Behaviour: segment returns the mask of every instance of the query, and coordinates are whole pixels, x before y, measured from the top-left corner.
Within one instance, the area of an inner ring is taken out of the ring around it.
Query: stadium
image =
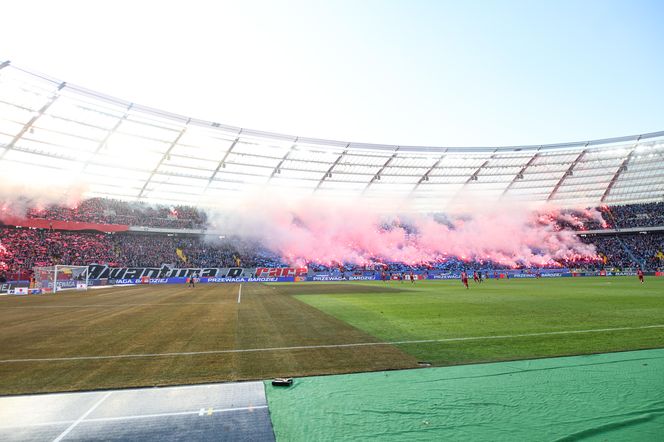
[[[0,439],[5,440],[626,440],[659,440],[664,426],[664,132],[541,145],[465,147],[370,144],[274,133],[194,118],[108,95],[0,60]]]

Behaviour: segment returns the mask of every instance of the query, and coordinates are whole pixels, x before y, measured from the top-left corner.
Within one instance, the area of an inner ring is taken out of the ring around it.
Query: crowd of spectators
[[[78,265],[84,265],[95,262],[115,263],[115,256],[111,244],[104,234],[81,233],[54,231],[39,229],[24,229],[2,228],[0,232],[0,270],[10,274],[29,271],[36,266],[47,266],[59,264]]]
[[[564,209],[552,214],[545,214],[550,222],[554,222],[560,228],[582,231],[589,230],[598,230],[612,228],[631,228],[664,226],[664,202],[654,202],[612,206],[602,206],[595,209]]]
[[[33,208],[26,210],[29,218],[109,224],[120,224],[136,226],[178,229],[205,229],[207,225],[207,217],[204,211],[190,206],[177,206],[151,205],[140,202],[130,202],[101,198],[90,198],[82,201],[73,207],[53,205],[42,208]],[[664,225],[664,202],[647,203],[612,206],[602,206],[595,209],[565,209],[551,213],[541,214],[547,218],[547,222],[555,222],[559,228],[578,230],[596,230],[610,228],[626,228],[659,226]],[[451,217],[445,214],[435,214],[436,221],[454,228],[455,222],[465,218]],[[393,227],[386,224],[385,228]]]
[[[242,266],[246,267],[281,266],[285,264],[277,256],[260,246],[258,242],[235,237],[223,238],[195,235],[121,233],[113,234],[85,232],[53,231],[46,229],[18,228],[0,228],[0,271],[10,274],[28,271],[36,266],[47,266],[60,264],[75,265],[100,264],[124,267],[159,267],[165,264],[177,267],[225,267]]]
[[[256,240],[208,235],[133,233],[119,233],[113,234],[5,227],[0,229],[0,274],[9,274],[39,266],[59,264],[82,265],[94,263],[128,267],[158,267],[165,264],[183,267],[271,267],[289,265],[276,254],[265,248]],[[96,198],[83,201],[74,208],[55,206],[27,211],[28,217],[55,220],[119,224],[178,229],[189,228],[204,229],[207,221],[204,211],[186,206],[166,207]],[[582,241],[596,245],[600,261],[582,262],[557,262],[559,266],[595,269],[643,267],[649,269],[664,268],[664,233],[651,232],[645,233],[602,235],[581,235]],[[554,222],[557,227],[582,231],[614,227],[621,228],[655,226],[664,226],[664,202],[622,206],[605,206],[598,209],[574,210],[570,209],[540,215],[540,222],[547,224]],[[511,267],[492,262],[471,262],[453,257],[448,257],[435,262],[412,265],[395,262],[375,263],[364,266],[345,263],[326,265],[318,263],[305,263],[311,272],[348,273],[360,274],[380,270],[397,273],[413,271],[457,271],[469,268],[481,268],[485,270],[497,270]],[[387,223],[381,227],[387,230],[397,227],[406,229],[407,233],[418,234],[405,223]],[[456,220],[439,213],[435,220],[454,228]]]
[[[601,259],[599,262],[577,266],[594,269],[601,269],[605,267],[613,267],[621,269],[626,268],[634,268],[640,266],[635,261],[626,248],[622,239],[615,235],[595,235],[591,236],[581,237],[582,241],[589,244],[594,244]]]
[[[26,272],[36,266],[48,266],[57,264],[84,265],[95,263],[121,267],[159,267],[165,264],[176,267],[277,267],[290,265],[277,255],[263,247],[258,241],[234,237],[223,238],[201,235],[151,234],[143,233],[120,233],[112,234],[85,232],[53,231],[39,228],[0,228],[0,274],[13,275],[21,271]],[[558,262],[559,266],[590,269],[617,268],[638,268],[654,269],[664,267],[664,233],[606,235],[584,235],[582,241],[596,245],[601,260],[583,263],[573,262]],[[457,271],[470,268],[480,268],[484,270],[496,270],[514,268],[489,261],[477,262],[449,257],[437,262],[409,265],[402,263],[374,263],[370,265],[306,263],[311,272],[327,272],[333,274],[360,274],[383,270],[397,273],[413,271]]]
[[[36,218],[52,220],[81,222],[105,224],[118,224],[149,227],[179,229],[202,229],[206,227],[207,219],[205,212],[190,206],[176,206],[150,205],[139,202],[130,202],[101,198],[90,198],[82,201],[73,207],[68,207],[53,205],[42,208],[29,208],[26,214],[28,218]]]
[[[639,233],[621,236],[621,239],[633,254],[638,264],[645,268],[650,269],[664,267],[664,233]]]
[[[235,237],[221,239],[209,236],[185,236],[146,234],[115,234],[109,236],[113,244],[114,250],[124,266],[147,267],[158,267],[164,264],[175,265],[179,267],[230,267],[241,266],[248,267],[271,266],[279,266],[283,264],[277,256],[264,249],[256,242]],[[128,243],[132,243],[130,247],[126,247]]]
[[[664,202],[647,203],[613,206],[609,206],[606,211],[609,218],[612,219],[616,226],[620,228],[651,227],[664,225]]]
[[[558,231],[563,229],[580,231],[595,230],[599,230],[613,227],[613,222],[607,212],[607,207],[602,207],[597,209],[565,209],[552,213],[545,213],[540,216],[545,217],[544,224],[553,223]]]

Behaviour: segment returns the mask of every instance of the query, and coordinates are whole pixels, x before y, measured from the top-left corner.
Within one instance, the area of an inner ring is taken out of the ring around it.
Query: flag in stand
[[[182,260],[182,262],[186,264],[188,261],[188,260],[182,249],[178,248],[176,248],[176,253],[178,257]]]

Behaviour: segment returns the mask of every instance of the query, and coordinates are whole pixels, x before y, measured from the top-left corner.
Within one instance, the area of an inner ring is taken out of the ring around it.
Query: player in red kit
[[[478,273],[476,272],[478,271],[474,271],[473,276],[474,282],[478,283],[479,282],[480,282]]]
[[[415,279],[414,273],[412,270],[410,273],[410,277],[411,283],[414,283]]]
[[[461,275],[461,279],[463,284],[466,288],[467,289],[469,288],[468,283],[468,276],[466,272],[464,271],[462,271]]]
[[[637,275],[640,282],[641,283],[643,284],[644,282],[644,275],[643,271],[639,268],[637,271]]]

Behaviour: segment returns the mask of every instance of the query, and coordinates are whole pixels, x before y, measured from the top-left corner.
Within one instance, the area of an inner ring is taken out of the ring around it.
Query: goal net
[[[44,293],[55,292],[68,289],[88,290],[88,266],[58,265],[45,267],[33,267],[34,288],[39,289]]]

